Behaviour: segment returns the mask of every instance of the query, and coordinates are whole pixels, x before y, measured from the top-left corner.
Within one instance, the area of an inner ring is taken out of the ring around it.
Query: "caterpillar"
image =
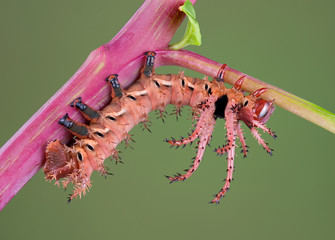
[[[177,174],[173,176],[166,176],[170,182],[183,181],[191,176],[200,165],[206,147],[210,141],[217,118],[225,118],[226,144],[213,150],[219,155],[227,154],[228,163],[225,183],[211,203],[218,203],[230,187],[233,176],[236,140],[239,139],[244,157],[246,157],[248,150],[241,126],[241,122],[245,123],[258,143],[272,156],[272,150],[259,135],[258,128],[276,138],[276,134],[264,125],[274,111],[274,102],[265,100],[260,97],[268,89],[262,88],[248,95],[244,95],[241,89],[245,76],[239,77],[231,89],[227,89],[224,84],[224,75],[227,64],[222,65],[216,77],[211,82],[207,78],[201,79],[186,76],[182,73],[164,75],[155,73],[154,63],[156,52],[145,52],[145,65],[141,70],[140,78],[126,90],[122,89],[119,83],[117,74],[110,75],[106,79],[111,88],[111,102],[103,109],[98,111],[85,104],[80,97],[74,100],[70,105],[80,111],[84,117],[89,121],[88,125],[74,121],[66,114],[57,122],[63,126],[75,136],[73,146],[63,145],[58,139],[47,144],[46,151],[46,161],[43,169],[47,180],[55,180],[59,186],[59,180],[63,178],[62,184],[65,189],[69,183],[74,184],[73,194],[69,196],[68,201],[86,194],[91,187],[90,177],[93,171],[98,171],[102,176],[110,174],[104,164],[104,160],[111,155],[118,163],[120,159],[116,147],[122,140],[128,144],[132,139],[128,133],[137,124],[142,123],[144,127],[148,129],[148,113],[157,109],[162,117],[164,113],[164,108],[169,104],[175,105],[176,109],[175,114],[179,114],[182,106],[189,105],[192,109],[193,117],[197,122],[194,129],[187,138],[165,140],[171,145],[177,147],[187,145],[197,140],[197,153],[192,164],[185,174]]]

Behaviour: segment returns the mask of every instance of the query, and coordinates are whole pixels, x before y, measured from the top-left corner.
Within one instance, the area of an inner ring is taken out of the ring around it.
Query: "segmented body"
[[[65,178],[62,185],[66,188],[69,182],[75,183],[75,190],[68,200],[86,193],[91,186],[90,177],[93,171],[99,171],[102,175],[109,174],[104,164],[104,160],[111,155],[119,162],[118,154],[115,149],[122,140],[129,142],[131,139],[128,132],[141,121],[146,128],[150,111],[157,110],[163,115],[164,109],[168,104],[176,105],[176,115],[182,106],[188,105],[193,109],[197,122],[196,128],[188,137],[177,140],[166,140],[172,145],[185,145],[199,138],[197,154],[192,166],[184,175],[178,174],[173,177],[166,176],[171,182],[183,180],[191,176],[198,167],[202,159],[206,147],[210,140],[217,117],[222,117],[226,119],[227,138],[227,144],[215,151],[219,154],[228,153],[228,163],[226,183],[212,202],[218,202],[229,188],[233,173],[235,150],[235,138],[239,136],[246,156],[247,149],[239,121],[244,121],[252,131],[254,135],[270,154],[271,150],[262,140],[254,127],[259,127],[275,136],[264,124],[273,110],[272,102],[264,101],[256,110],[260,93],[244,96],[240,89],[243,82],[243,77],[238,80],[233,89],[226,89],[223,82],[224,68],[220,70],[218,77],[212,81],[184,76],[183,72],[179,74],[159,75],[154,73],[154,63],[155,53],[148,51],[145,66],[142,70],[141,77],[131,86],[126,90],[122,90],[118,83],[116,74],[111,75],[107,79],[111,86],[112,102],[100,111],[94,110],[82,102],[79,97],[71,104],[81,111],[90,122],[89,126],[71,120],[66,114],[59,122],[77,137],[75,143],[71,147],[61,144],[59,140],[49,143],[46,152],[46,163],[44,169],[47,180],[55,179],[57,184],[60,178]],[[263,111],[261,117],[259,111]]]

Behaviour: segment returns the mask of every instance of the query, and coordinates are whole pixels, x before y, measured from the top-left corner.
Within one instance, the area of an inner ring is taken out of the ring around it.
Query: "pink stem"
[[[40,168],[43,164],[45,147],[48,141],[58,138],[65,142],[70,139],[70,135],[57,124],[58,120],[65,113],[69,113],[74,120],[81,120],[81,116],[69,106],[70,102],[80,95],[86,103],[93,107],[99,109],[109,101],[109,92],[108,87],[104,80],[108,75],[118,72],[128,64],[131,60],[149,50],[163,50],[167,48],[171,39],[184,18],[184,14],[177,9],[183,4],[185,0],[146,0],[144,3],[119,33],[108,43],[100,47],[92,52],[84,63],[69,81],[21,127],[18,131],[0,150],[0,211],[9,201]],[[124,74],[124,79],[128,79],[128,85],[134,80]],[[138,72],[139,69],[133,69],[133,72]],[[193,4],[196,0],[191,1]]]

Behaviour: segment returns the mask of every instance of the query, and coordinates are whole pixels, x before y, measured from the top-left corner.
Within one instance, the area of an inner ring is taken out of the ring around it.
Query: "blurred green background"
[[[172,116],[168,118],[165,125],[152,114],[152,133],[144,132],[138,127],[134,128],[134,150],[120,148],[125,165],[108,164],[114,174],[106,180],[95,173],[93,177],[93,187],[87,196],[68,205],[65,200],[68,193],[45,181],[40,170],[0,213],[0,239],[9,239],[177,239],[335,239],[335,182],[334,135],[278,107],[268,124],[280,137],[275,141],[268,136],[263,135],[275,150],[273,158],[269,156],[246,131],[247,143],[251,146],[248,158],[243,160],[240,154],[236,157],[236,170],[231,189],[218,207],[208,203],[221,187],[225,176],[226,158],[217,158],[213,148],[224,143],[224,121],[218,121],[211,146],[206,152],[203,163],[194,175],[185,182],[170,184],[163,175],[182,171],[189,165],[195,151],[190,148],[174,150],[161,140],[167,137],[185,135],[190,129],[189,111],[184,111],[183,119],[177,122]],[[186,48],[220,62],[307,99],[335,113],[334,97],[335,29],[334,0],[284,0],[280,1],[264,0],[207,1],[199,0],[195,6],[203,37],[203,46]],[[78,69],[91,51],[110,40],[122,27],[139,7],[143,1],[80,0],[74,1],[21,0],[17,1],[2,1],[0,11],[1,48],[0,61],[1,86],[0,91],[1,116],[0,120],[1,134],[0,145],[4,144]],[[159,73],[178,73],[180,67],[161,67]],[[183,26],[173,41],[180,39],[184,31]],[[189,75],[203,77],[196,73],[185,71]]]

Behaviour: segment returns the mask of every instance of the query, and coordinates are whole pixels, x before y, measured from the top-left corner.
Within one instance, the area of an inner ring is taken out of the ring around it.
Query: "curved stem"
[[[246,75],[245,81],[242,86],[242,89],[250,93],[260,88],[265,87],[269,89],[261,97],[267,100],[274,100],[275,104],[321,127],[335,134],[335,115],[327,110],[320,107],[291,93],[247,75],[235,69],[228,67],[226,69],[224,78],[227,83],[233,85],[238,78],[244,75]],[[177,51],[169,50],[164,51],[156,51],[156,66],[169,65],[175,65],[187,68],[204,74],[208,76],[215,77],[217,74],[222,64],[192,52],[184,50]],[[128,67],[132,68],[135,66],[139,69],[142,62],[141,57],[133,61],[121,71],[120,75],[126,73],[130,77]],[[123,85],[129,86],[131,82],[125,80]],[[130,79],[136,78],[134,74]]]
[[[327,110],[314,104],[291,93],[247,75],[233,68],[227,67],[226,69],[224,78],[227,83],[233,85],[238,78],[244,75],[246,75],[245,81],[242,86],[242,89],[250,93],[260,88],[265,87],[269,89],[261,97],[267,100],[274,100],[275,104],[295,114],[335,134],[335,115]],[[163,51],[159,53],[165,63],[173,62],[176,65],[191,69],[212,77],[216,76],[218,71],[222,64],[216,62],[189,51]]]

